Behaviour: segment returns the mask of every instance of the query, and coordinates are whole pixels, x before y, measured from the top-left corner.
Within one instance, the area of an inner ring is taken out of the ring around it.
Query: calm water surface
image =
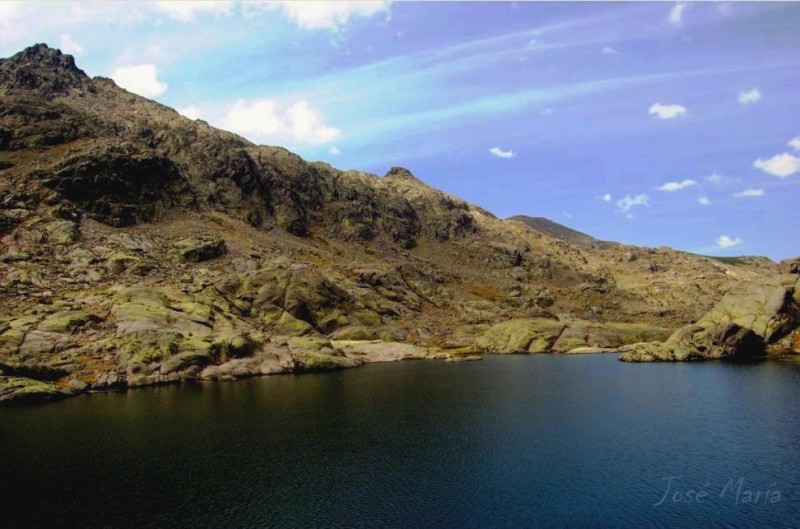
[[[800,527],[800,364],[623,364],[613,355],[573,357],[536,355],[493,357],[474,363],[409,362],[317,375],[267,377],[232,383],[209,383],[83,396],[44,407],[0,409],[0,524],[4,527],[486,527]],[[687,503],[689,488],[708,492],[706,497]],[[667,499],[660,504],[671,476],[675,476]]]

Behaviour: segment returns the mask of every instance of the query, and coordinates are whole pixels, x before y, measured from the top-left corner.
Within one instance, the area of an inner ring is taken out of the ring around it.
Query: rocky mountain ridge
[[[472,359],[477,352],[589,351],[666,338],[672,329],[697,321],[733,287],[774,277],[779,267],[768,260],[752,259],[733,264],[675,251],[613,244],[573,244],[514,220],[503,221],[484,210],[426,185],[405,168],[394,167],[381,177],[357,171],[341,171],[321,162],[308,162],[281,147],[260,146],[117,87],[110,79],[86,77],[71,57],[41,44],[0,61],[0,300],[0,401],[40,400],[97,389],[351,367],[370,362],[413,358]]]
[[[546,234],[567,242],[578,245],[585,245],[604,244],[604,241],[600,241],[591,236],[558,223],[543,217],[532,217],[524,215],[516,215],[509,218],[508,220],[518,221],[523,223],[535,230],[541,233]]]

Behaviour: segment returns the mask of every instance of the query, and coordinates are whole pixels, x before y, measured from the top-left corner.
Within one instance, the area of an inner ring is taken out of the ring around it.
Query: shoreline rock
[[[721,360],[752,360],[770,355],[795,354],[799,352],[797,338],[800,334],[800,279],[795,276],[781,276],[776,280],[743,284],[732,290],[710,311],[696,323],[679,328],[663,343],[638,343],[622,347],[620,360],[627,362]]]

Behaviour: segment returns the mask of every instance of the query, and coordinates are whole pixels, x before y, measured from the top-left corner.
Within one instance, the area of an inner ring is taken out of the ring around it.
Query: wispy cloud
[[[753,164],[754,167],[761,170],[766,173],[781,178],[785,178],[794,174],[800,172],[800,158],[788,153],[783,153],[768,159],[757,159]]]
[[[669,13],[668,18],[670,23],[676,26],[680,26],[683,22],[684,11],[689,8],[689,4],[679,1],[672,7]]]
[[[668,182],[657,188],[658,191],[667,192],[672,192],[677,191],[693,186],[697,185],[696,181],[690,179],[686,179],[679,182]]]
[[[313,30],[323,29],[336,30],[347,24],[351,18],[362,17],[368,18],[378,14],[389,15],[391,0],[361,1],[312,0],[273,1],[264,5],[269,8],[279,8],[288,19],[304,29]]]
[[[329,148],[329,153],[333,155],[338,155],[342,153],[342,151],[336,146],[334,145]]]
[[[511,150],[504,150],[499,147],[493,147],[488,150],[492,155],[501,158],[513,158],[518,154]]]
[[[638,207],[645,206],[649,206],[649,199],[648,195],[643,193],[633,196],[629,194],[624,197],[617,202],[617,206],[618,210],[625,213],[630,212],[633,208]]]
[[[755,103],[761,100],[762,96],[761,92],[756,88],[752,88],[754,89],[739,92],[738,98],[739,104],[750,104]]]
[[[69,34],[63,34],[60,39],[59,46],[62,52],[73,55],[78,56],[84,55],[84,48]]]
[[[800,150],[800,136],[798,136],[789,141],[787,145],[791,146],[792,147],[796,150]]]
[[[668,104],[654,103],[648,110],[648,114],[654,115],[663,120],[675,118],[687,114],[687,109],[683,106],[679,104]]]
[[[712,204],[711,203],[710,199],[704,196],[698,198],[698,203],[705,206],[708,205]]]
[[[168,16],[176,20],[187,23],[193,22],[201,15],[212,15],[216,16],[225,15],[230,15],[235,4],[234,2],[226,1],[218,1],[204,0],[200,1],[192,0],[183,0],[179,1],[171,0],[162,0],[155,3],[156,7]]]
[[[724,176],[715,171],[710,175],[704,177],[704,181],[705,180],[712,183],[717,184],[721,183],[724,179]]]
[[[722,235],[716,239],[715,244],[717,248],[724,249],[740,246],[744,241],[739,237],[733,238],[727,235]]]
[[[203,116],[202,111],[196,104],[190,104],[184,107],[179,107],[175,109],[183,116],[194,120],[199,119]]]
[[[733,196],[737,198],[750,197],[759,197],[764,196],[765,192],[764,189],[756,188],[749,188],[739,192],[734,193]]]

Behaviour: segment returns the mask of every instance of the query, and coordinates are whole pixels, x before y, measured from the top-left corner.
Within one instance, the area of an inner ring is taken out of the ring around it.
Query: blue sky
[[[88,74],[110,76],[124,87],[261,143],[283,145],[308,159],[383,174],[393,165],[405,166],[425,182],[506,217],[517,214],[547,217],[603,239],[717,255],[759,254],[778,259],[800,254],[800,214],[800,4],[795,3],[411,2],[99,2],[0,3],[0,55],[7,56],[37,41],[69,51]]]

